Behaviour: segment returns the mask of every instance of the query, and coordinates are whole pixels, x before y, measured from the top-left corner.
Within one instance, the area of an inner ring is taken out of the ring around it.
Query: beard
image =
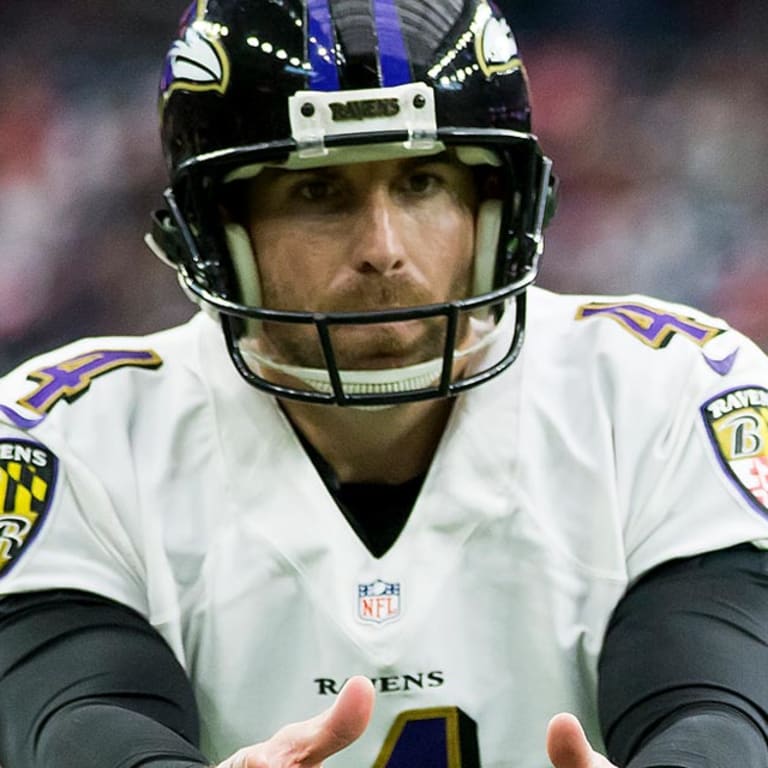
[[[448,319],[444,316],[392,321],[381,323],[360,322],[328,323],[328,336],[337,368],[344,370],[373,370],[395,368],[426,362],[444,356]],[[319,330],[315,325],[260,320],[257,333],[251,336],[246,343],[254,345],[262,355],[282,364],[311,368],[326,368],[326,360]],[[409,282],[388,281],[375,286],[373,290],[366,283],[319,302],[310,311],[317,313],[360,313],[414,307],[436,303],[434,295]],[[455,279],[449,291],[450,300],[466,295],[466,278]],[[468,333],[468,317],[461,315],[457,337],[457,348]],[[275,307],[265,300],[265,306]],[[270,292],[265,289],[265,299]]]
[[[445,317],[382,323],[333,324],[329,326],[329,336],[337,368],[359,370],[370,370],[400,367],[427,361],[443,355],[445,344],[447,323]],[[314,326],[270,322],[262,324],[257,343],[261,352],[277,362],[309,368],[326,368],[326,363],[319,334]]]

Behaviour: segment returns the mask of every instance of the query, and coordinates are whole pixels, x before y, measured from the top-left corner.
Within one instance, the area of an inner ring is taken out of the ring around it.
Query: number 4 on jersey
[[[372,768],[468,768],[480,768],[476,723],[457,707],[441,707],[406,711],[398,715],[387,736],[381,751]]]

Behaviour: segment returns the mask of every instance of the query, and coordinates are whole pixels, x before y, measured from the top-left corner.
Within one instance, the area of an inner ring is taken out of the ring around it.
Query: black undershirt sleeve
[[[618,604],[608,628],[599,665],[599,711],[609,759],[622,768],[768,768],[768,554],[749,545],[742,546],[664,564],[640,579]]]
[[[197,710],[189,681],[167,644],[143,617],[126,607],[89,593],[66,590],[21,594],[0,600],[0,764],[13,768],[112,768],[188,768],[211,765],[196,747],[198,736]]]
[[[639,581],[620,602],[609,625],[600,662],[599,707],[609,758],[622,768],[763,768],[768,766],[768,555],[747,545],[661,566]],[[125,607],[86,592],[60,591],[19,595],[0,600],[0,764],[14,768],[137,768],[188,768],[210,765],[197,748],[197,715],[189,680],[164,641],[142,617]]]

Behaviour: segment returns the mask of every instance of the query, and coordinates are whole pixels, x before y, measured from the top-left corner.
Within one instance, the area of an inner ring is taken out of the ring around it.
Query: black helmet
[[[167,55],[161,84],[160,103],[163,147],[171,179],[165,195],[169,210],[156,213],[149,247],[177,270],[183,287],[193,299],[220,316],[229,351],[239,372],[254,386],[280,396],[339,405],[377,405],[452,395],[492,378],[510,365],[520,350],[525,322],[525,289],[534,282],[543,245],[542,230],[554,206],[556,179],[532,132],[526,73],[507,20],[490,0],[195,0],[182,18],[178,35]],[[460,160],[494,176],[493,197],[479,203],[474,291],[462,300],[382,311],[317,313],[306,307],[282,312],[260,305],[246,243],[222,217],[221,208],[236,182],[258,173],[265,166],[303,167],[444,152],[455,152]],[[402,321],[433,316],[446,319],[444,355],[421,365],[381,372],[339,371],[331,331],[340,324]],[[315,324],[325,363],[324,371],[283,365],[253,354],[252,345],[242,344],[265,323]],[[493,330],[463,350],[458,330],[470,316]],[[293,383],[277,384],[263,373],[266,366],[291,374]],[[457,376],[455,363],[462,357],[474,359]]]

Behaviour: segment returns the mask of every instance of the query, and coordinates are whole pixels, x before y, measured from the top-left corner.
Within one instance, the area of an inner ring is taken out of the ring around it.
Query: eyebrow
[[[437,154],[433,155],[420,156],[411,158],[404,158],[403,163],[403,167],[408,169],[434,163],[439,163],[451,165],[458,165],[460,162],[454,153],[445,150]]]
[[[454,153],[445,150],[437,154],[413,157],[399,158],[401,170],[410,171],[429,164],[438,163],[456,166],[461,164]],[[264,169],[272,174],[273,178],[288,178],[305,175],[333,176],[338,174],[338,169],[345,164],[321,166],[313,168],[299,169],[289,169],[270,167]]]

